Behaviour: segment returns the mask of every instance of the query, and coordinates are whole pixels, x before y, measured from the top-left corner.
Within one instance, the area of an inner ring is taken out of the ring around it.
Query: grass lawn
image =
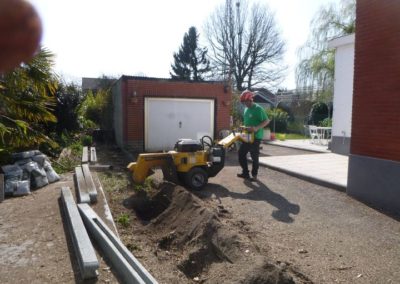
[[[308,139],[310,138],[306,136],[301,134],[289,133],[276,133],[275,135],[276,139],[280,140],[297,139]]]

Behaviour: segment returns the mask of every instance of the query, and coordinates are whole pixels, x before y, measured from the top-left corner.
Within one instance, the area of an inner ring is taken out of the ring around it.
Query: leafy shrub
[[[332,119],[330,118],[326,118],[320,122],[319,125],[319,126],[326,127],[332,127]]]
[[[112,129],[112,98],[110,90],[105,90],[101,89],[94,95],[90,90],[87,94],[85,98],[79,107],[79,119],[81,124],[83,128],[93,128]]]
[[[296,121],[290,122],[289,120],[287,127],[288,132],[291,133],[304,134],[304,123],[303,123],[300,121]]]
[[[319,125],[321,121],[328,117],[328,108],[326,104],[321,102],[316,102],[312,107],[309,115],[308,124],[311,125]]]
[[[54,113],[57,118],[57,122],[53,125],[49,126],[51,131],[55,131],[59,134],[67,131],[71,132],[79,130],[78,111],[77,112],[78,107],[82,101],[83,95],[80,87],[72,83],[67,84],[63,83],[60,83],[56,92],[57,101]]]
[[[79,165],[81,162],[82,148],[82,144],[81,146],[80,142],[75,142],[68,147],[63,149],[61,153],[58,158],[52,161],[52,165],[55,171],[60,174],[68,172],[73,171],[75,167]]]
[[[86,135],[85,135],[81,137],[81,142],[83,146],[91,146],[93,142],[93,140],[92,136]]]
[[[279,108],[275,108],[277,109],[268,109],[266,110],[269,118],[271,120],[269,124],[269,129],[270,127],[271,131],[278,132],[286,132],[287,128],[288,118],[289,118],[288,113]],[[274,130],[274,126],[275,124],[275,128]]]

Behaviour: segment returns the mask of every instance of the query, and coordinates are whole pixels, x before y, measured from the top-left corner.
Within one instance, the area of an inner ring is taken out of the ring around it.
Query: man
[[[240,100],[246,107],[244,111],[244,129],[249,132],[254,132],[254,143],[248,143],[242,142],[238,154],[239,163],[242,169],[242,173],[237,174],[238,177],[246,179],[251,179],[249,173],[248,165],[247,160],[247,153],[251,152],[250,153],[252,160],[252,168],[251,172],[252,176],[252,180],[257,180],[257,177],[259,165],[259,149],[261,140],[263,137],[263,128],[267,126],[270,121],[264,109],[259,105],[253,102],[254,95],[251,91],[247,90],[240,95]]]

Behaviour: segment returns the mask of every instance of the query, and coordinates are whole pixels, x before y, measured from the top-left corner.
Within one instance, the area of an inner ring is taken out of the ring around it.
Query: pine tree
[[[198,41],[199,35],[195,27],[190,27],[188,33],[185,33],[182,44],[178,52],[173,54],[174,60],[174,64],[171,65],[172,71],[170,74],[173,79],[184,80],[203,81],[206,73],[210,71],[209,61],[207,58],[207,48],[202,48],[198,47]]]

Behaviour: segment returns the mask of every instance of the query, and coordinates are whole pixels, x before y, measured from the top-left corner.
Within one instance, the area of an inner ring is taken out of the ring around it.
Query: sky
[[[173,53],[178,51],[185,34],[191,26],[196,26],[202,40],[203,27],[206,21],[217,7],[224,4],[226,0],[70,0],[29,0],[35,7],[42,19],[43,29],[42,45],[46,47],[56,55],[55,62],[55,71],[67,81],[71,81],[81,84],[81,77],[99,77],[103,75],[118,77],[122,75],[137,75],[162,78],[169,78],[173,59]],[[295,88],[295,69],[297,62],[297,51],[306,41],[310,32],[310,22],[322,5],[340,0],[259,0],[260,3],[266,3],[275,15],[275,19],[286,44],[286,51],[283,64],[288,66],[287,76],[281,87],[289,89]]]

